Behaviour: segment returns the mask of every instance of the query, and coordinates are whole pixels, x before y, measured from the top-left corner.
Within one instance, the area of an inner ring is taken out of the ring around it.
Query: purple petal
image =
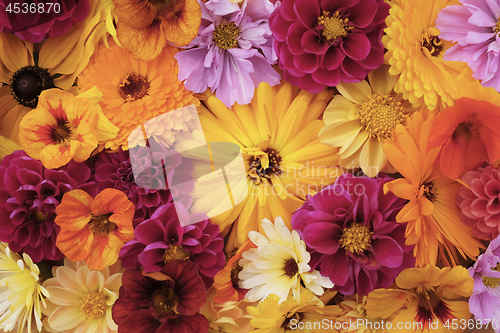
[[[396,268],[401,266],[403,258],[403,250],[396,241],[389,237],[380,235],[376,238],[372,238],[372,244],[373,252],[377,261],[382,265],[391,268]]]

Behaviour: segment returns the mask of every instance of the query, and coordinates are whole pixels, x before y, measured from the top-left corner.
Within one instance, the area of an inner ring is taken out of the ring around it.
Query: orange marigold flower
[[[403,177],[385,184],[385,189],[404,199],[409,201],[396,217],[396,221],[401,223],[408,222],[405,233],[406,239],[406,245],[414,245],[414,253],[417,267],[422,267],[428,264],[436,265],[439,253],[441,258],[446,265],[456,265],[458,261],[456,250],[465,258],[466,255],[472,258],[476,257],[483,246],[472,234],[472,229],[464,224],[460,218],[460,210],[454,202],[461,184],[456,181],[442,175],[437,158],[440,151],[440,146],[427,150],[427,145],[431,130],[437,111],[422,110],[413,114],[407,119],[406,127],[400,124],[396,128],[393,140],[387,140],[383,147],[389,161]]]
[[[31,158],[40,160],[46,168],[57,168],[66,164],[72,159],[78,162],[84,162],[97,147],[100,141],[114,137],[118,129],[109,122],[104,116],[100,107],[88,99],[76,97],[70,93],[56,89],[44,90],[41,94],[36,108],[27,113],[20,123],[19,141],[21,146]]]
[[[214,302],[222,304],[229,301],[233,301],[237,302],[243,299],[247,290],[239,288],[238,283],[239,279],[238,274],[242,269],[242,267],[238,265],[238,260],[242,258],[242,253],[250,249],[256,247],[254,243],[249,240],[239,248],[235,255],[231,257],[224,268],[215,275],[213,286],[216,290],[216,292],[213,298]]]
[[[148,61],[157,57],[168,41],[178,46],[186,46],[197,36],[201,22],[201,10],[197,0],[113,0],[115,7],[114,12],[118,18],[117,27],[117,36],[121,44],[127,49],[133,52],[134,56],[140,59]]]
[[[118,258],[119,251],[124,244],[134,238],[134,230],[132,221],[136,208],[123,192],[115,189],[106,189],[100,192],[94,199],[84,191],[78,189],[66,193],[56,211],[57,216],[55,222],[61,229],[57,237],[56,245],[66,256],[71,261],[85,260],[90,269],[101,270],[115,263]]]
[[[465,171],[474,169],[486,163],[493,163],[500,159],[500,135],[498,131],[500,125],[500,95],[492,88],[485,88],[477,81],[465,88],[461,98],[456,101],[456,105],[448,108],[438,115],[433,125],[429,139],[429,149],[438,146],[443,146],[440,158],[440,164],[443,175],[452,178],[457,178]]]

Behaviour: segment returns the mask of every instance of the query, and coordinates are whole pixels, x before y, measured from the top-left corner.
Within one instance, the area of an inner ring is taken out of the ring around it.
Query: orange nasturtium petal
[[[91,218],[91,204],[93,200],[89,194],[82,190],[77,189],[65,193],[60,204],[56,209],[56,214],[55,223],[63,229],[67,231],[78,231],[84,228],[89,222]]]

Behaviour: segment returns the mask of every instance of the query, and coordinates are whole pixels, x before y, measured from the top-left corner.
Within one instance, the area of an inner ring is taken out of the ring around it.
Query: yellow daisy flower
[[[46,307],[45,298],[50,296],[49,292],[40,284],[40,271],[37,265],[33,263],[29,255],[23,253],[22,257],[18,254],[10,251],[6,243],[0,242],[0,329],[6,332],[15,330],[20,333],[27,329],[27,332],[41,332],[42,328],[41,313],[42,306]]]
[[[370,177],[374,177],[380,172],[394,173],[395,172],[388,161],[382,147],[385,139],[391,138],[393,130],[398,124],[404,124],[408,114],[415,110],[400,94],[396,94],[393,89],[397,78],[388,74],[389,66],[383,65],[368,74],[368,80],[355,83],[341,83],[336,87],[341,94],[335,96],[326,109],[323,118],[325,125],[319,133],[320,141],[331,146],[340,148],[339,153],[339,166],[346,168],[361,168],[364,173]]]
[[[459,4],[458,0],[394,0],[388,2],[391,7],[386,22],[387,28],[383,31],[387,34],[382,37],[382,41],[386,49],[385,60],[390,66],[389,73],[393,75],[398,75],[398,79],[395,85],[395,91],[403,94],[404,98],[410,101],[415,108],[426,106],[432,110],[436,108],[443,109],[454,104],[455,99],[458,88],[465,83],[474,81],[470,68],[463,62],[444,61],[443,56],[447,49],[451,47],[453,43],[439,39],[439,30],[434,26],[439,10],[451,4]],[[461,83],[457,82],[459,77],[466,81]]]
[[[230,110],[212,94],[207,94],[205,103],[206,107],[200,107],[200,119],[207,142],[231,142],[237,144],[243,153],[247,177],[231,188],[240,186],[248,188],[248,195],[233,209],[210,219],[226,233],[230,232],[226,251],[230,252],[245,242],[250,231],[255,230],[263,231],[259,223],[265,218],[273,220],[278,216],[282,217],[289,229],[291,229],[291,214],[302,205],[307,194],[313,194],[332,183],[343,172],[337,167],[338,159],[337,150],[318,141],[318,133],[324,123],[319,119],[332,95],[331,91],[325,90],[317,94],[301,91],[287,82],[271,87],[266,83],[261,83],[257,89],[251,103],[247,105],[234,105]],[[217,207],[220,196],[215,194],[194,202],[194,211],[208,211],[205,207]],[[191,196],[196,196],[198,192],[196,187]],[[207,191],[199,191],[202,195],[206,196]]]

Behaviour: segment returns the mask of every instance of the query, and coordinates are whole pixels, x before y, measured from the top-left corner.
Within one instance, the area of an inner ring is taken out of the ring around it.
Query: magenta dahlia
[[[461,187],[456,198],[456,204],[460,207],[461,213],[461,219],[463,223],[473,228],[473,234],[476,238],[490,240],[494,239],[500,234],[500,168],[495,168],[491,166],[480,167],[476,170],[467,171],[461,178],[470,188],[463,186]]]
[[[98,191],[97,184],[92,180],[90,168],[85,164],[72,161],[68,164],[58,169],[45,169],[40,161],[28,157],[26,153],[20,150],[5,157],[0,165],[0,241],[9,242],[9,248],[15,252],[23,252],[28,254],[35,263],[43,259],[50,260],[57,260],[65,257],[56,246],[56,237],[60,229],[54,222],[56,216],[55,211],[65,193],[75,189],[81,189],[93,196],[97,195]]]
[[[89,12],[89,0],[55,0],[51,1],[31,0],[5,0],[0,2],[0,31],[7,32],[12,32],[20,39],[37,43],[48,37],[54,38],[64,34],[75,24],[84,20]]]
[[[143,275],[139,269],[125,271],[122,277],[122,285],[119,291],[119,297],[114,304],[112,310],[112,318],[118,326],[118,333],[201,333],[208,332],[209,321],[197,311],[206,303],[206,292],[205,287],[192,262],[176,260],[169,263],[159,272],[154,274],[154,278]]]
[[[383,184],[393,179],[388,177],[381,178],[355,177],[350,174],[344,174],[333,184],[313,196],[309,196],[303,206],[292,215],[292,225],[299,233],[307,245],[319,254],[319,260],[316,264],[323,276],[328,276],[335,285],[334,289],[346,295],[356,292],[361,295],[366,295],[374,289],[389,287],[402,270],[415,266],[415,259],[412,254],[413,246],[405,246],[405,235],[406,223],[397,223],[395,217],[407,202],[391,193],[384,194]]]
[[[126,243],[122,248],[119,256],[124,267],[128,269],[143,266],[146,273],[161,271],[166,264],[173,260],[189,260],[194,262],[208,289],[212,283],[212,277],[225,266],[225,255],[223,251],[224,243],[222,235],[219,230],[218,225],[212,224],[208,218],[196,223],[182,226],[179,220],[178,213],[189,217],[187,209],[178,203],[168,203],[158,208],[151,217],[138,225],[135,229],[136,238]],[[197,213],[189,216],[199,221]]]
[[[384,52],[381,38],[390,6],[382,0],[364,0],[348,1],[326,0],[283,0],[280,7],[276,9],[270,17],[270,27],[275,38],[274,47],[279,59],[279,66],[283,71],[283,75],[286,80],[302,89],[315,93],[319,92],[327,86],[335,86],[340,82],[357,82],[363,80],[368,73],[382,64]]]

